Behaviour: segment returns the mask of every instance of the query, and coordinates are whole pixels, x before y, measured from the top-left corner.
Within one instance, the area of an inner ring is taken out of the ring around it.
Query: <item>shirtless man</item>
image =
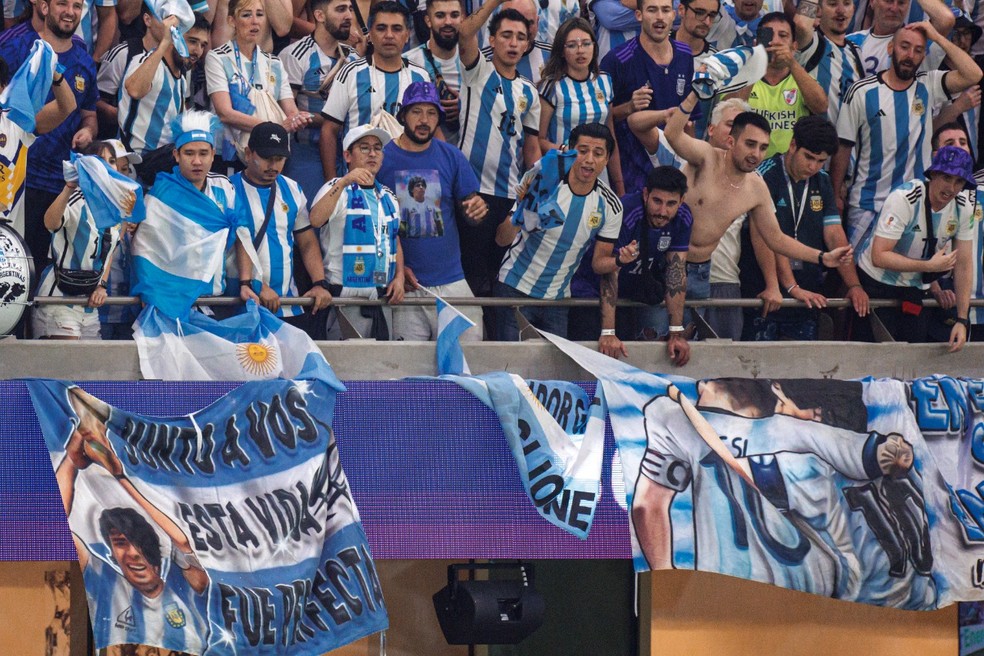
[[[735,117],[727,149],[716,148],[685,133],[684,128],[697,102],[697,94],[691,93],[667,121],[664,134],[671,148],[687,163],[683,169],[689,183],[688,204],[692,210],[693,220],[687,267],[688,300],[708,298],[710,289],[709,279],[711,254],[728,228],[739,217],[747,212],[752,228],[773,251],[795,260],[819,263],[822,267],[833,268],[852,261],[852,249],[846,245],[827,252],[809,247],[785,235],[779,227],[770,193],[763,179],[754,174],[769,145],[770,133],[768,121],[753,112],[744,112]]]

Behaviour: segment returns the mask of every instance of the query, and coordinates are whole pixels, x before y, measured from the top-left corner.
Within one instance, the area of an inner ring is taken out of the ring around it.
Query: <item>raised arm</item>
[[[488,0],[480,5],[478,9],[466,18],[462,23],[459,29],[459,54],[461,63],[469,69],[473,67],[481,55],[477,36],[482,27],[494,12],[505,0]]]
[[[798,49],[803,50],[809,45],[813,38],[816,28],[816,18],[819,12],[818,2],[815,0],[801,0],[797,6],[794,17],[795,40]]]
[[[955,95],[978,83],[982,77],[981,69],[969,54],[964,51],[941,35],[941,31],[947,34],[952,27],[953,19],[952,13],[944,7],[946,13],[949,17],[950,27],[939,31],[935,26],[935,21],[914,23],[901,29],[923,30],[927,38],[942,48],[951,63],[951,69],[944,78],[944,85],[948,94]],[[924,2],[933,2],[942,5],[938,0],[921,0],[920,5]]]
[[[47,133],[59,126],[77,107],[75,96],[61,74],[56,72],[52,81],[61,81],[57,84],[53,83],[52,88],[54,99],[43,106],[36,116],[36,122],[35,133],[39,135]]]
[[[708,143],[697,139],[685,133],[685,128],[690,116],[697,104],[697,96],[692,91],[681,103],[678,109],[669,118],[664,129],[663,133],[670,146],[678,156],[695,167],[701,167],[707,158],[713,156],[714,148]]]

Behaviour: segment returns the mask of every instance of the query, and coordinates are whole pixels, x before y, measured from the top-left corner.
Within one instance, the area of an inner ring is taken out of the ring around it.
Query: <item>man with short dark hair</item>
[[[394,116],[399,112],[402,96],[408,86],[415,81],[425,81],[429,79],[426,71],[403,57],[403,50],[409,38],[410,15],[405,6],[393,0],[384,0],[373,5],[368,18],[369,38],[373,47],[372,54],[345,65],[336,76],[321,112],[323,119],[319,144],[324,175],[327,180],[336,177],[336,161],[338,140],[354,127],[368,124],[383,110]]]
[[[501,266],[495,289],[497,296],[512,298],[561,299],[570,297],[570,281],[591,241],[596,240],[592,261],[594,273],[603,276],[601,294],[602,326],[598,350],[613,357],[625,355],[625,349],[615,334],[615,306],[618,268],[638,258],[638,246],[632,243],[623,253],[612,253],[622,222],[622,204],[616,195],[598,176],[606,168],[614,146],[614,139],[606,126],[593,123],[578,126],[571,132],[568,155],[552,151],[524,176],[511,217],[497,226],[496,241],[499,246],[510,246]],[[521,311],[530,322],[542,329],[563,337],[567,335],[567,307],[524,306]],[[518,340],[519,332],[515,315],[505,308],[497,314],[497,339],[507,341]]]
[[[847,244],[829,177],[822,168],[828,158],[838,151],[837,129],[821,115],[801,118],[795,125],[787,153],[774,155],[760,165],[759,170],[774,200],[780,227],[785,234],[808,246],[821,249],[832,249]],[[758,267],[750,261],[742,268],[743,278],[750,279],[752,289],[768,286],[771,294],[781,298],[783,289],[789,297],[806,303],[808,309],[795,308],[781,309],[763,316],[757,310],[745,311],[746,340],[765,341],[780,339],[817,340],[817,313],[810,308],[826,307],[826,299],[820,293],[825,273],[818,263],[792,259],[773,253],[754,233],[751,242]],[[860,316],[867,315],[868,297],[860,284],[855,266],[851,261],[838,269],[847,287],[846,295]]]
[[[230,277],[238,283],[240,296],[244,301],[255,300],[288,323],[304,330],[315,339],[324,339],[323,321],[319,327],[314,319],[320,310],[327,308],[332,299],[324,274],[322,255],[318,238],[309,221],[307,198],[296,182],[281,174],[286,162],[291,155],[288,132],[278,123],[266,122],[253,127],[245,153],[246,168],[232,177],[231,181],[236,190],[237,212],[247,217],[247,222],[262,274],[259,281],[253,279],[253,269],[251,263],[240,266],[238,272],[230,272]],[[281,305],[281,298],[293,298],[300,295],[294,277],[294,252],[295,244],[312,285],[302,296],[315,300],[311,309],[295,305]]]

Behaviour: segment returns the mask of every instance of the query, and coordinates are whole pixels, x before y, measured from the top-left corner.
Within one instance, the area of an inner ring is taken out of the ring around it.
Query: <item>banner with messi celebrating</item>
[[[340,460],[331,426],[336,393],[344,388],[337,380],[248,382],[210,406],[186,416],[162,419],[138,415],[109,405],[68,382],[34,380],[27,383],[46,442],[84,576],[96,648],[131,642],[192,654],[321,654],[387,627],[388,619],[376,570]]]

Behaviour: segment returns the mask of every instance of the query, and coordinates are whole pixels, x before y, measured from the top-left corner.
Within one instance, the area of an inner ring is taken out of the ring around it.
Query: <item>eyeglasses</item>
[[[380,144],[358,144],[354,148],[364,155],[368,155],[372,153],[383,153],[383,146]]]
[[[569,51],[574,51],[580,48],[587,49],[592,49],[594,46],[594,41],[588,39],[577,41],[569,41],[564,44],[564,48]]]
[[[721,14],[719,11],[710,11],[699,9],[695,9],[685,5],[686,9],[692,12],[698,21],[703,21],[709,18],[712,22],[718,19]]]

